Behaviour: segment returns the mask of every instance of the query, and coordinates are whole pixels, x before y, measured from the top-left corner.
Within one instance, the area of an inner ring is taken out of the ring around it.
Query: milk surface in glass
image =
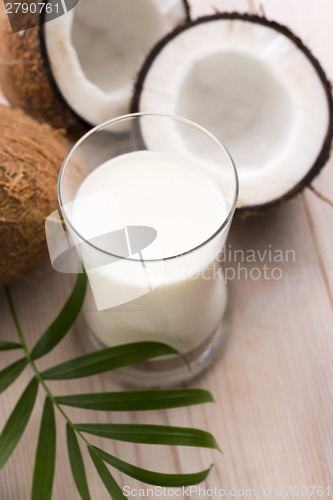
[[[81,243],[82,258],[88,273],[90,284],[84,306],[84,315],[89,328],[99,341],[106,346],[147,340],[164,342],[184,353],[189,352],[201,344],[214,332],[222,318],[226,305],[226,288],[219,262],[220,252],[227,236],[227,229],[223,229],[218,238],[211,238],[219,229],[228,215],[228,209],[221,190],[214,180],[198,165],[191,161],[172,154],[150,151],[139,151],[121,155],[106,162],[89,174],[80,187],[71,208],[72,220],[77,233],[85,240],[90,240],[99,235],[131,226],[149,226],[157,231],[157,238],[139,253],[131,254],[131,242],[128,240],[129,256],[109,263],[97,262],[97,249],[91,249],[89,243]]]

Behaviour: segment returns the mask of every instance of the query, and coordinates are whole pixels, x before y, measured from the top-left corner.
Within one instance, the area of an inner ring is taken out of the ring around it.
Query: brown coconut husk
[[[62,163],[67,153],[67,149],[64,144],[62,131],[56,131],[49,126],[40,124],[20,111],[8,108],[0,105],[0,284],[4,283],[28,273],[47,257],[47,249],[44,226],[46,218],[58,207],[57,196],[57,178]]]
[[[59,103],[49,82],[41,55],[38,26],[21,32],[13,33],[7,17],[3,14],[0,18],[0,85],[2,93],[13,106],[20,108],[40,122],[46,122],[56,128],[66,128],[71,132],[76,125]]]

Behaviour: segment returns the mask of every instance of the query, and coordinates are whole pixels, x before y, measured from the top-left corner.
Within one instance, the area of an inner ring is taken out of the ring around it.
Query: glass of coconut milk
[[[229,308],[227,291],[222,268],[222,253],[236,205],[238,190],[237,173],[231,157],[221,142],[209,132],[197,124],[178,117],[151,113],[139,113],[116,118],[89,131],[73,148],[63,164],[59,177],[59,202],[71,242],[78,251],[89,281],[88,289],[82,313],[81,334],[84,342],[96,348],[101,348],[142,341],[165,342],[187,357],[191,371],[180,356],[158,358],[117,371],[118,376],[125,381],[143,386],[160,386],[177,383],[194,377],[206,368],[222,350],[229,322]]]

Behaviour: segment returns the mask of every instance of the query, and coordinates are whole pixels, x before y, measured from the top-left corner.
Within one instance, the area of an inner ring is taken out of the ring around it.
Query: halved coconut
[[[50,81],[58,96],[75,114],[89,124],[94,125],[128,112],[134,79],[142,62],[153,44],[173,28],[186,20],[188,16],[187,4],[182,0],[172,0],[168,2],[157,0],[81,0],[75,9],[65,15],[43,25],[41,31],[41,39],[42,55],[47,68]]]
[[[152,46],[170,30],[189,19],[189,9],[186,0],[171,0],[164,2],[157,0],[81,0],[76,7],[58,18],[48,21],[46,9],[42,10],[42,22],[41,27],[1,37],[0,57],[5,63],[0,73],[1,83],[4,93],[14,105],[18,104],[35,117],[48,120],[57,125],[67,126],[64,113],[76,123],[87,125],[95,125],[119,115],[129,112],[133,83],[141,64]]]
[[[201,124],[217,136],[229,149],[238,170],[240,183],[239,208],[244,211],[257,212],[268,206],[275,205],[297,193],[311,181],[328,159],[332,138],[332,119],[333,105],[330,85],[319,63],[299,39],[286,28],[260,17],[232,13],[203,17],[173,31],[155,46],[146,60],[138,76],[131,111],[150,111],[180,115]]]

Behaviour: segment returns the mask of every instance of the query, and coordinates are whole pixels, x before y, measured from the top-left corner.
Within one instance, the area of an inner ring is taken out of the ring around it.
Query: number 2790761
[[[9,2],[5,4],[6,12],[8,14],[17,14],[21,13],[26,14],[31,14],[42,13],[44,9],[48,14],[55,13],[59,14],[59,3],[40,2],[36,3],[32,2],[31,3],[23,2]]]

